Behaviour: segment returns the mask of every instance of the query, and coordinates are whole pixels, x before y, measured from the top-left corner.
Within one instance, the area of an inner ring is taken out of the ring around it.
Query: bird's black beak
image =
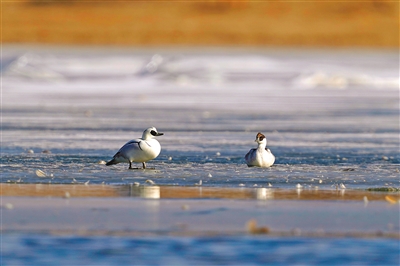
[[[160,136],[164,135],[164,133],[160,133],[153,130],[151,130],[150,134],[154,136]]]

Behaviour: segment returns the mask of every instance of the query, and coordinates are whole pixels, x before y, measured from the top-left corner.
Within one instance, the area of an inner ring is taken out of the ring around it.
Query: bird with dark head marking
[[[266,136],[259,132],[256,136],[255,142],[257,142],[259,147],[251,149],[245,156],[245,158],[246,162],[249,167],[255,166],[260,167],[269,167],[273,165],[275,161],[275,157],[272,153],[267,147],[266,149],[267,141]]]
[[[146,169],[146,162],[150,160],[155,159],[159,154],[161,150],[161,146],[159,142],[154,138],[164,134],[157,131],[156,127],[151,127],[146,129],[143,133],[142,138],[134,139],[128,142],[120,148],[118,152],[114,156],[112,160],[106,163],[107,166],[116,164],[121,163],[129,163],[129,169],[138,169],[132,167],[132,162],[142,163],[144,169]]]

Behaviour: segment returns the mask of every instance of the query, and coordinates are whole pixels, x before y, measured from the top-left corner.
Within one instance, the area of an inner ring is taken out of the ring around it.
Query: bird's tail
[[[114,157],[112,160],[106,163],[107,166],[111,165],[118,164],[118,163],[115,159]]]

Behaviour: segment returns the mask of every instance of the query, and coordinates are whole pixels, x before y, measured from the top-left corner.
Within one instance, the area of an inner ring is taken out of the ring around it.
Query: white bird
[[[146,129],[143,133],[142,138],[134,139],[128,142],[123,146],[119,150],[114,156],[112,160],[106,163],[107,166],[120,163],[129,163],[129,169],[136,169],[131,167],[133,162],[138,162],[143,164],[143,169],[146,169],[146,162],[155,158],[160,154],[161,148],[160,144],[155,138],[156,136],[160,136],[164,133],[159,133],[155,127],[151,127]]]
[[[267,143],[267,139],[266,138],[263,134],[259,132],[256,136],[255,142],[259,143],[256,149],[252,149],[245,155],[245,159],[248,166],[269,167],[273,165],[275,161],[275,157],[272,153],[268,148],[266,148]]]

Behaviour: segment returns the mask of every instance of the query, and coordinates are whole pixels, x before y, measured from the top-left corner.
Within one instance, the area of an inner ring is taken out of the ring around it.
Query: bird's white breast
[[[269,151],[271,150],[259,149],[253,149],[249,151],[249,152],[245,157],[247,164],[250,166],[269,167],[273,165],[275,160],[275,156]]]
[[[155,139],[145,140],[140,139],[136,139],[129,142],[122,147],[120,151],[126,159],[127,158],[133,162],[145,162],[153,159],[157,157],[159,154],[161,150],[161,146],[159,142]]]

